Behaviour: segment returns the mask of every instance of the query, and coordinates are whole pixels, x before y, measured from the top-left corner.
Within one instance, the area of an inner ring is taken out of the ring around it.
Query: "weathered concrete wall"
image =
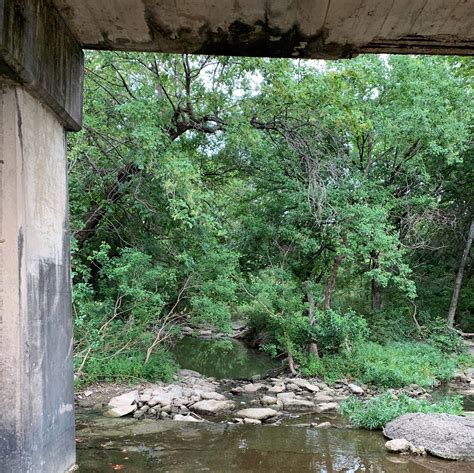
[[[0,84],[0,364],[0,472],[5,473],[56,473],[65,471],[75,463],[73,389],[71,287],[70,280],[65,130],[53,112],[21,87]]]
[[[7,77],[16,83],[24,84],[30,92],[54,110],[66,128],[70,130],[79,130],[82,122],[83,56],[81,47],[69,30],[66,24],[55,8],[48,0],[0,0],[0,76]]]
[[[233,0],[53,0],[76,37],[85,48],[185,53],[281,57],[322,58],[338,58],[351,57],[364,52],[384,53],[474,54],[474,0]]]

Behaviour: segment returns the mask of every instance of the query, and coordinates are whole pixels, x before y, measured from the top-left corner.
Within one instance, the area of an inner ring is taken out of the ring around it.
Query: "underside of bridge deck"
[[[384,53],[474,54],[474,0],[86,0],[0,0],[0,471],[7,473],[56,473],[72,467],[75,462],[72,355],[72,328],[65,142],[65,130],[79,130],[81,126],[83,56],[81,48],[301,58],[349,58],[363,52]]]
[[[54,0],[55,4],[78,40],[87,48],[212,54],[312,58],[347,58],[364,52],[377,53],[474,54],[474,2],[469,0],[256,0],[105,0],[98,2],[94,0]]]

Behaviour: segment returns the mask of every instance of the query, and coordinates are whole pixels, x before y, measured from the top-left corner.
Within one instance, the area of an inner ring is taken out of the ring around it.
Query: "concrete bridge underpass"
[[[0,0],[0,470],[5,473],[56,473],[69,470],[75,463],[72,348],[72,329],[66,155],[66,131],[80,130],[82,118],[83,48],[121,50],[327,59],[350,58],[362,53],[474,54],[474,0],[100,0]]]

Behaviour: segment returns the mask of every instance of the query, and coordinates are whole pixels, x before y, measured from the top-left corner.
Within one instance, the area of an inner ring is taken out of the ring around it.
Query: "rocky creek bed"
[[[208,442],[219,444],[219,437],[227,437],[235,449],[248,449],[247,435],[264,439],[275,456],[282,456],[274,449],[285,449],[281,428],[289,435],[303,436],[301,449],[306,450],[311,439],[320,438],[327,446],[315,445],[311,455],[320,459],[321,454],[331,457],[329,437],[338,442],[347,442],[349,432],[358,438],[370,438],[371,444],[364,447],[372,451],[377,446],[379,459],[385,466],[380,471],[390,471],[396,457],[409,469],[396,471],[428,471],[416,468],[429,463],[438,465],[432,471],[446,471],[435,460],[408,459],[385,453],[383,437],[380,432],[369,432],[352,429],[348,422],[338,415],[339,404],[350,395],[368,398],[377,393],[369,387],[342,381],[330,386],[320,380],[281,376],[265,378],[256,375],[250,380],[214,379],[190,370],[181,370],[172,383],[141,384],[136,386],[114,385],[97,385],[76,395],[79,419],[87,419],[84,427],[78,427],[79,451],[87,444],[88,454],[104,454],[109,449],[96,448],[98,439],[92,434],[95,429],[101,432],[100,445],[115,445],[111,450],[116,450],[120,441],[124,442],[123,449],[128,455],[137,441],[141,446],[141,453],[132,450],[134,455],[144,455],[163,469],[166,465],[159,458],[165,457],[172,462],[178,462],[181,466],[175,470],[172,468],[164,471],[198,471],[206,462],[199,460],[200,467],[192,470],[193,461],[187,466],[172,455],[173,446],[166,444],[157,454],[154,446],[151,450],[148,444],[165,435],[192,437],[190,441],[196,449],[195,455],[200,457],[200,438],[205,444],[202,448],[208,448]],[[463,460],[470,460],[473,447],[469,436],[474,430],[474,418],[461,417],[465,428],[463,443],[467,455]],[[456,385],[465,395],[472,394],[473,381],[470,372],[460,374]],[[424,446],[413,436],[397,451],[424,454]],[[414,385],[402,390],[394,391],[394,396],[404,392],[414,397],[430,399],[433,394]],[[437,435],[444,445],[441,450],[430,444],[426,451],[437,454],[446,450],[446,436]],[[226,452],[224,456],[234,457],[226,469],[218,470],[215,466],[209,471],[232,471],[236,453]],[[474,471],[474,464],[460,462],[455,471]],[[119,425],[119,440],[112,440],[113,432]],[[307,465],[298,471],[322,471],[317,469],[310,469]],[[256,467],[241,471],[268,471]],[[352,452],[350,461],[362,460]],[[275,471],[297,471],[289,469],[280,469],[272,464]],[[125,471],[162,471],[150,469],[137,469]],[[358,471],[358,469],[335,469],[332,471]],[[445,458],[459,458],[448,452]],[[275,436],[279,439],[273,445],[270,439]],[[396,425],[401,433],[406,426]],[[268,460],[260,460],[269,467]]]

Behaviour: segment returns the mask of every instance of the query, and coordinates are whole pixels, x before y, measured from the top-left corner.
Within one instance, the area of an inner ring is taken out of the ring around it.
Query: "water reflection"
[[[258,374],[264,374],[270,369],[278,367],[282,364],[271,358],[265,354],[257,350],[250,349],[242,343],[236,340],[207,340],[191,337],[185,337],[175,345],[173,352],[181,368],[194,370],[206,376],[211,376],[219,379],[226,378],[249,378]]]

